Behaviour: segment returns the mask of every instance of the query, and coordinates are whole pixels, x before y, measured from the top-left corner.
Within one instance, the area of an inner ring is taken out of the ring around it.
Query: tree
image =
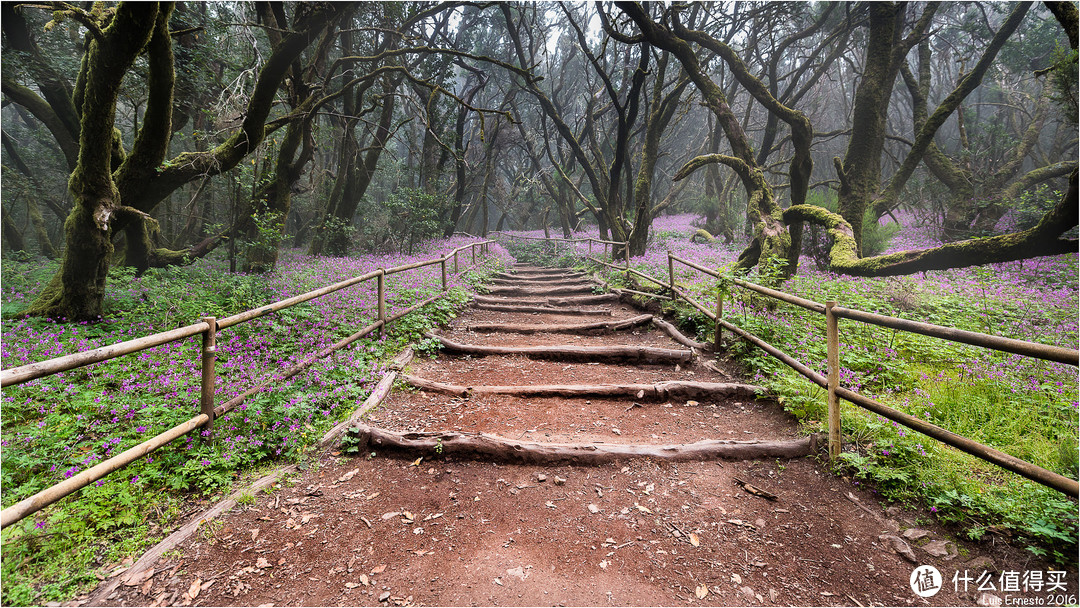
[[[232,169],[263,140],[276,91],[292,63],[344,7],[340,5],[298,5],[290,31],[282,36],[257,77],[241,125],[213,150],[182,153],[166,161],[172,133],[172,114],[176,85],[172,37],[168,26],[173,3],[120,3],[111,9],[101,5],[88,12],[64,3],[55,3],[54,19],[73,19],[88,31],[86,48],[75,87],[58,84],[56,70],[27,70],[27,76],[43,81],[36,84],[42,95],[25,86],[5,78],[3,93],[45,123],[70,159],[70,138],[78,141],[76,161],[68,184],[76,205],[65,222],[66,245],[60,269],[25,314],[87,321],[100,318],[114,235],[123,229],[127,235],[129,249],[146,254],[140,267],[175,262],[199,253],[197,249],[177,253],[154,246],[151,236],[157,225],[149,214],[167,195],[186,183]],[[137,58],[145,52],[148,64],[146,108],[130,151],[124,150],[119,131],[114,127],[121,84]],[[75,127],[65,117],[75,107]],[[5,40],[14,45],[15,41],[5,30]],[[30,54],[31,63],[39,60]]]

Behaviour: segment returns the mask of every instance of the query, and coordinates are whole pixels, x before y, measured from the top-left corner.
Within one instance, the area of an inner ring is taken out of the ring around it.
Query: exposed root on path
[[[398,433],[363,424],[350,428],[349,435],[358,441],[362,452],[378,451],[405,452],[409,458],[420,457],[450,456],[520,464],[554,464],[599,465],[632,458],[648,458],[667,461],[698,461],[716,459],[745,460],[768,458],[800,458],[815,453],[818,443],[817,435],[795,440],[779,441],[743,441],[709,440],[686,444],[651,445],[647,444],[573,444],[520,441],[487,434],[462,433],[454,431]]]

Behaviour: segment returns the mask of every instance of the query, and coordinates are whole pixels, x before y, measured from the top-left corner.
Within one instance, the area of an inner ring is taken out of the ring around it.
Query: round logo
[[[935,595],[942,589],[943,578],[941,574],[934,566],[926,565],[921,565],[914,569],[909,578],[909,585],[913,592],[920,597],[927,598]]]

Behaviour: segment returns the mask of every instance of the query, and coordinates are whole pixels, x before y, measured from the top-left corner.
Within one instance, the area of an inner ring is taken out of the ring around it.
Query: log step
[[[579,296],[570,296],[558,298],[549,298],[547,301],[550,306],[567,306],[591,304],[619,302],[619,295],[612,293]]]
[[[440,340],[446,353],[475,356],[523,355],[531,358],[554,359],[563,361],[610,362],[635,362],[657,364],[675,364],[688,362],[694,356],[690,350],[679,350],[640,346],[615,346],[591,347],[567,345],[559,346],[508,347],[461,344],[428,332],[424,336]]]
[[[563,287],[559,286],[530,288],[526,287],[490,287],[487,292],[491,295],[524,296],[545,296],[568,295],[585,295],[593,293],[594,286],[588,285],[582,285],[580,286],[569,286]]]
[[[587,275],[578,274],[542,275],[513,275],[502,273],[498,273],[493,276],[493,281],[537,282],[542,283],[563,281],[588,280]]]
[[[477,301],[473,305],[479,309],[506,312],[534,313],[564,315],[579,316],[612,316],[612,311],[604,309],[576,309],[545,306],[511,305],[493,304]]]
[[[479,295],[474,296],[474,302],[485,304],[510,305],[518,305],[522,303],[537,306],[552,306],[557,307],[562,306],[571,307],[579,305],[597,304],[619,302],[618,294],[606,293],[592,295],[559,297],[542,299],[531,301],[520,300],[520,297],[512,299]]]
[[[729,398],[751,399],[764,392],[763,387],[748,384],[677,381],[658,382],[654,384],[554,385],[488,386],[466,386],[443,383],[407,374],[401,374],[399,378],[415,388],[458,397],[468,397],[472,395],[505,395],[521,397],[548,398],[552,397],[585,398],[634,399],[644,401],[664,401],[670,399],[690,399],[717,400]]]
[[[432,458],[439,456],[451,456],[521,464],[554,464],[599,465],[634,458],[648,458],[666,461],[698,461],[712,459],[743,460],[769,458],[800,458],[816,453],[819,438],[815,435],[796,440],[774,441],[752,440],[748,441],[708,440],[687,444],[590,444],[548,443],[515,440],[485,433],[468,433],[452,431],[399,433],[360,423],[349,429],[349,435],[358,440],[362,452],[385,451],[404,453],[411,459],[417,456]]]
[[[488,282],[488,285],[499,287],[519,287],[526,288],[547,289],[563,287],[584,287],[593,288],[596,284],[585,279],[559,279],[551,281],[537,281],[529,279],[511,279],[507,280],[499,279],[493,279]]]
[[[615,331],[648,324],[654,320],[652,315],[647,314],[627,319],[587,323],[567,324],[527,324],[493,323],[476,324],[467,326],[466,330],[481,333],[505,332],[526,334],[543,333],[568,333],[572,334],[589,333],[609,333]]]

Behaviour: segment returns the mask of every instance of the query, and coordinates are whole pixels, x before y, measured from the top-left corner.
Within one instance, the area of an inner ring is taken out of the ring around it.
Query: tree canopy
[[[655,217],[672,212],[699,212],[706,231],[746,245],[737,268],[773,265],[789,276],[798,270],[805,224],[826,230],[831,240],[826,261],[834,272],[878,276],[1077,252],[1077,10],[1075,2],[1017,3],[799,2],[735,3],[554,2],[485,4],[416,2],[270,3],[100,2],[86,7],[62,2],[2,3],[3,241],[6,253],[60,258],[60,269],[27,313],[74,321],[100,318],[109,268],[118,264],[145,269],[188,262],[224,248],[235,270],[272,271],[280,247],[303,247],[312,255],[341,256],[356,251],[407,249],[435,235],[553,227],[567,237],[587,224],[641,256]],[[945,246],[877,256],[868,236],[900,213],[914,214]]]

